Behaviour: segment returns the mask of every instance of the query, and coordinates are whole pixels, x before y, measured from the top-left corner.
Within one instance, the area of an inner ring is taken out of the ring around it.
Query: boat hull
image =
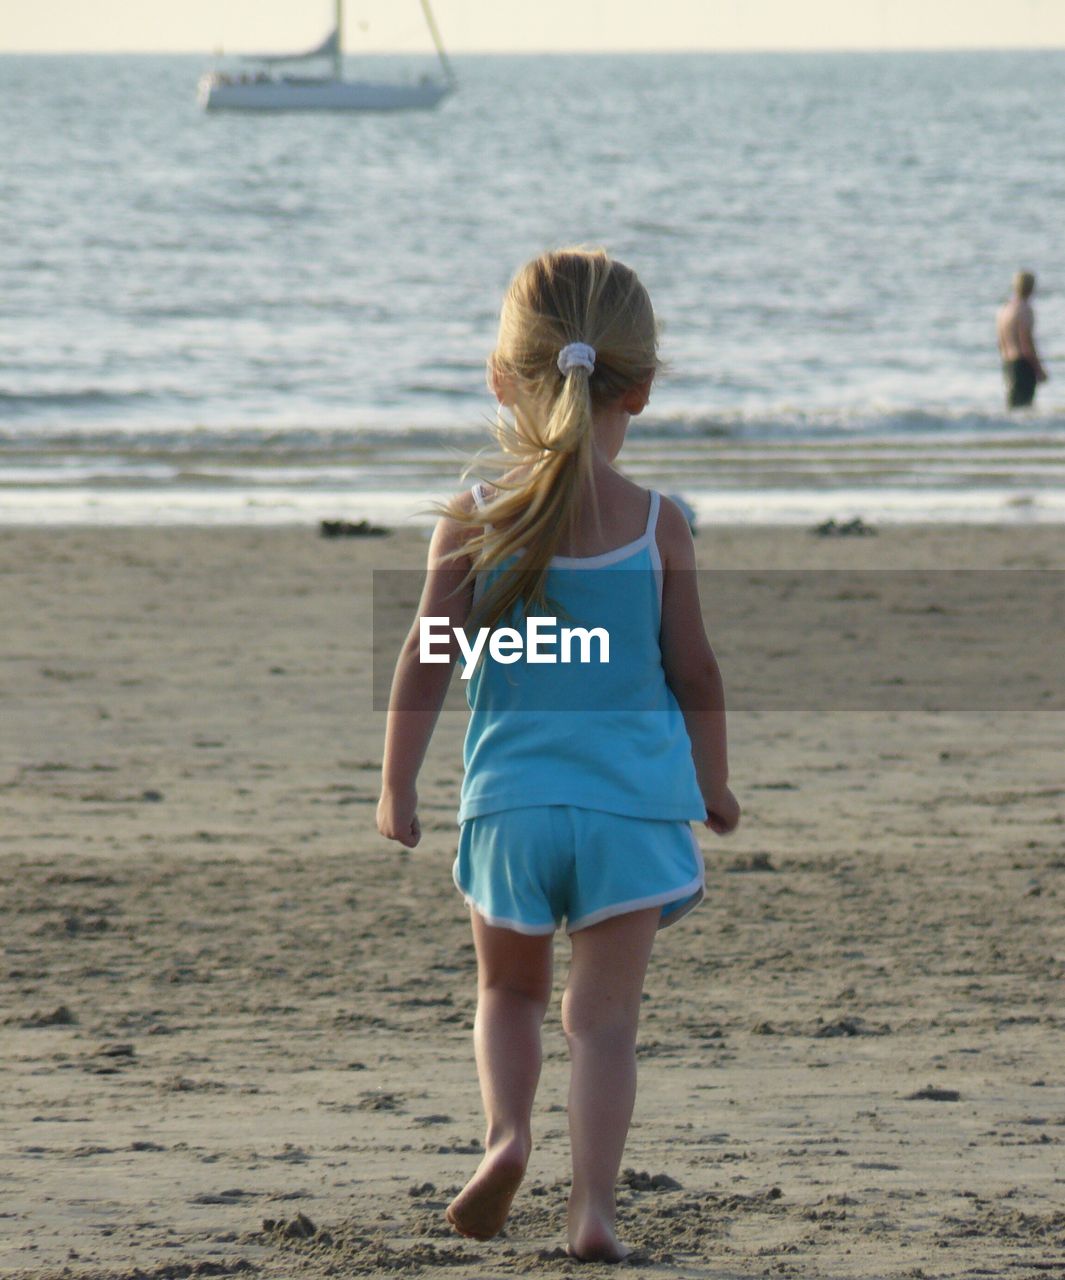
[[[408,84],[391,84],[373,81],[269,79],[235,80],[209,74],[201,80],[198,97],[201,105],[206,111],[295,111],[304,110],[327,111],[400,111],[434,108],[450,91],[451,85],[430,79]]]

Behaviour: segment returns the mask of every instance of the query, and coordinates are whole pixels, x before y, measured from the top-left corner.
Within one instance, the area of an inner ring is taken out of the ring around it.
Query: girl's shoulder
[[[478,522],[478,514],[481,504],[471,488],[467,488],[455,494],[445,503],[437,507],[438,517],[430,542],[429,561],[431,565],[450,562],[456,564],[464,557],[466,543],[480,532],[483,525]]]
[[[527,469],[519,465],[501,476],[498,484],[483,480],[477,481],[454,500],[456,503],[461,502],[463,509],[469,514],[484,511],[509,490],[521,483]]]
[[[529,469],[527,465],[519,464],[500,475],[498,483],[480,479],[465,491],[476,508],[487,506],[504,492],[517,486],[527,479]]]
[[[618,493],[633,509],[648,513],[649,523],[653,524],[660,543],[663,537],[670,543],[677,542],[681,544],[691,541],[691,529],[687,517],[677,503],[658,490],[642,486],[624,475],[616,474],[616,481],[620,482]]]
[[[692,532],[688,517],[676,502],[664,495],[659,495],[659,510],[656,531],[656,539],[664,569],[693,569],[695,565],[695,553]]]
[[[448,505],[450,510],[460,513],[464,516],[469,516],[480,509],[490,500],[490,486],[481,481],[464,489],[453,496]]]

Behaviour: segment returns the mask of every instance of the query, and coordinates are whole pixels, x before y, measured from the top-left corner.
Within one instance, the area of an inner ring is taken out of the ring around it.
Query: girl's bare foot
[[[571,1206],[568,1253],[578,1261],[591,1262],[616,1263],[625,1259],[631,1250],[619,1242],[612,1223],[602,1216],[594,1213],[575,1214]]]
[[[446,1211],[446,1219],[459,1234],[478,1240],[486,1240],[496,1235],[504,1226],[513,1200],[524,1175],[529,1152],[515,1139],[489,1149],[475,1173]]]

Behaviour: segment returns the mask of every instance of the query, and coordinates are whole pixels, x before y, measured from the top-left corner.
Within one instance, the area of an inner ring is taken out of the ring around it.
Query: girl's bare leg
[[[478,1239],[487,1239],[502,1230],[531,1153],[531,1112],[541,1067],[541,1026],[551,991],[552,935],[528,936],[486,924],[476,912],[472,912],[473,933],[478,957],[478,1004],[474,1032],[476,1059],[487,1126],[485,1154],[475,1174],[447,1209],[447,1219],[459,1233]]]
[[[563,1024],[571,1054],[569,1116],[573,1169],[568,1228],[570,1252],[581,1260],[617,1262],[629,1253],[618,1241],[615,1230],[615,1185],[632,1113],[636,1089],[635,1042],[644,977],[661,911],[657,907],[621,915],[572,934],[572,961],[563,1003]]]

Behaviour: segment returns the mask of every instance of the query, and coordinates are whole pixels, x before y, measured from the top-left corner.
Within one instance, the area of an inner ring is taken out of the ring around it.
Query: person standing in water
[[[1023,271],[1014,276],[1012,297],[1000,308],[997,319],[997,334],[1006,385],[1007,406],[1011,409],[1031,406],[1034,401],[1037,383],[1046,381],[1048,376],[1037,354],[1034,337],[1034,314],[1030,299],[1035,287],[1035,277],[1031,272]]]

